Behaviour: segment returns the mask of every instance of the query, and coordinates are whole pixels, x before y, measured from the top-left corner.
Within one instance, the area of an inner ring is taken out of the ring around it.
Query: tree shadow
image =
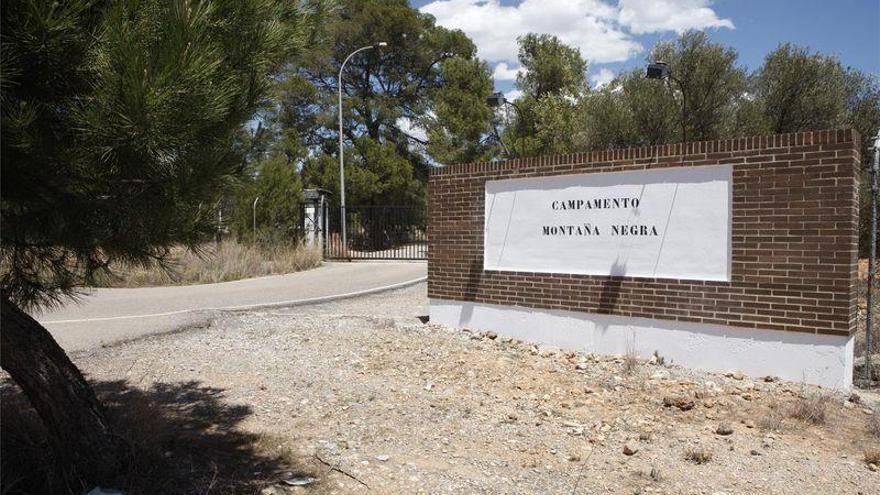
[[[298,468],[289,449],[281,439],[245,431],[238,426],[254,412],[249,405],[226,403],[224,389],[207,386],[197,381],[155,384],[143,390],[123,380],[92,382],[96,393],[105,406],[108,420],[116,433],[125,439],[131,447],[127,467],[113,487],[127,494],[257,493],[263,487],[279,480],[287,473],[310,474]],[[83,493],[92,488],[72,479],[54,459],[44,430],[38,417],[18,388],[8,379],[0,385],[2,403],[0,441],[2,472],[0,491],[3,495],[23,493]]]
[[[626,274],[626,262],[621,262],[618,257],[614,262],[610,268],[608,277],[603,277],[602,288],[599,298],[596,312],[600,314],[614,314],[617,309],[617,305],[620,295],[622,283]]]

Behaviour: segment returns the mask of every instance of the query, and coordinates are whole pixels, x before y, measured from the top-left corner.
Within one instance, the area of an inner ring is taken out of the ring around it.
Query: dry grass
[[[866,428],[871,435],[875,437],[880,438],[880,409],[875,409],[873,413],[868,416]]]
[[[785,415],[780,407],[779,402],[775,400],[771,400],[767,407],[766,412],[759,417],[757,421],[757,425],[761,430],[768,431],[780,431],[782,427]]]
[[[291,273],[314,268],[320,265],[322,256],[319,250],[291,244],[279,245],[248,245],[227,241],[218,245],[206,244],[199,254],[182,248],[174,250],[171,259],[171,272],[158,267],[112,267],[113,276],[102,280],[97,285],[103,287],[137,287],[215,283],[269,275]]]
[[[700,448],[693,447],[687,450],[685,454],[685,459],[689,461],[693,462],[697,464],[704,464],[709,462],[713,459],[714,455],[711,451]]]
[[[828,410],[833,400],[832,396],[827,393],[817,392],[804,392],[799,399],[796,400],[789,412],[789,416],[809,424],[819,425],[827,423]]]
[[[634,344],[630,343],[627,347],[627,351],[623,358],[623,366],[622,371],[624,375],[629,375],[636,371],[640,363]]]
[[[869,449],[865,451],[864,455],[865,463],[870,464],[880,465],[880,449],[875,448],[873,449]]]

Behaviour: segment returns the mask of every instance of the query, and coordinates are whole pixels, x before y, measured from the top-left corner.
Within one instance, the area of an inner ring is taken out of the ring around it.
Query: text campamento
[[[556,200],[551,202],[551,208],[556,211],[571,210],[625,209],[638,208],[640,203],[640,198],[619,197],[617,198],[603,198]],[[601,235],[600,227],[591,223],[571,224],[547,225],[542,226],[542,236],[596,236]],[[603,228],[613,236],[658,236],[657,226],[641,224],[614,224]]]
[[[595,198],[586,200],[582,199],[556,200],[552,201],[551,206],[552,210],[578,210],[589,209],[638,208],[640,202],[640,198],[633,198],[624,197],[620,198]]]

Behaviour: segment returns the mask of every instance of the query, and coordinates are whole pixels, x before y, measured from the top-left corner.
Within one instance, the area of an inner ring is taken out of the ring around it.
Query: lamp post
[[[254,241],[255,243],[257,239],[256,216],[257,218],[256,210],[257,202],[258,202],[260,198],[258,195],[255,199],[252,207],[253,211],[253,227]]]
[[[687,134],[685,116],[686,118],[687,98],[684,86],[679,79],[675,78],[672,74],[672,70],[667,63],[661,61],[648,64],[646,71],[646,78],[650,79],[671,80],[678,84],[680,90],[682,95],[681,121],[682,133],[682,138],[683,142],[687,142]]]
[[[864,381],[869,382],[872,378],[871,356],[873,349],[873,296],[876,289],[876,255],[877,233],[878,168],[880,168],[880,129],[878,129],[873,148],[873,161],[869,169],[871,184],[871,221],[869,262],[867,296],[865,353]]]
[[[520,108],[513,102],[507,100],[502,92],[496,92],[486,98],[486,103],[493,108],[497,108],[506,105],[513,107],[516,112],[519,119],[522,119]],[[498,133],[497,126],[494,130],[502,147],[510,159],[512,155],[507,147],[503,142],[499,133]],[[509,118],[507,118],[507,124],[509,127]]]
[[[345,185],[344,162],[343,137],[343,119],[342,96],[342,77],[344,68],[346,64],[353,56],[362,51],[388,46],[388,42],[380,42],[375,44],[362,47],[352,52],[346,57],[341,65],[338,76],[338,85],[339,139],[339,162],[340,184],[340,211],[341,223],[342,245],[343,255],[347,254],[346,210],[345,201]]]

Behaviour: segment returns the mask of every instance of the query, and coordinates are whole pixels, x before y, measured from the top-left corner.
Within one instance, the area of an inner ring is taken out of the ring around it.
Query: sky
[[[567,44],[578,48],[589,64],[589,78],[594,87],[601,86],[622,71],[644,66],[650,48],[658,41],[672,39],[686,29],[698,29],[707,32],[714,41],[733,47],[739,52],[739,64],[750,70],[760,67],[765,55],[782,43],[791,42],[828,55],[836,55],[844,65],[880,76],[880,0],[449,0],[410,0],[413,6],[434,16],[438,25],[464,31],[476,44],[479,56],[493,67],[496,90],[503,91],[511,98],[516,98],[515,79],[518,68],[516,37],[530,32],[554,34]]]

